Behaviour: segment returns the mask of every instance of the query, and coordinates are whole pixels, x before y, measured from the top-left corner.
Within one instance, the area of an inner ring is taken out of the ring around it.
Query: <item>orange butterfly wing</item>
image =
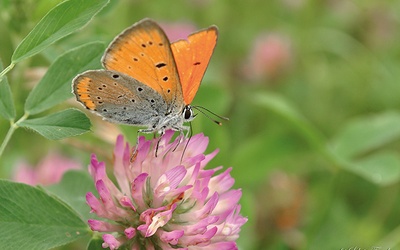
[[[190,104],[194,98],[196,94],[208,65],[217,41],[218,31],[216,26],[212,26],[208,28],[190,35],[187,40],[180,40],[171,44],[172,51],[174,56],[180,79],[184,101],[186,105]]]
[[[173,55],[170,47],[170,43],[164,32],[157,23],[149,19],[145,19],[124,30],[121,34],[115,38],[106,51],[102,59],[103,65],[107,70],[113,70],[124,73],[132,77],[150,87],[161,94],[169,107],[173,103],[178,104],[183,102],[182,89],[179,82],[179,78]]]

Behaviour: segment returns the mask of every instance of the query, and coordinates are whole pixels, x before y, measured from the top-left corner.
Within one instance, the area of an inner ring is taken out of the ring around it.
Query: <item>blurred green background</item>
[[[209,153],[218,147],[221,151],[209,165],[216,166],[233,167],[232,174],[236,181],[235,188],[242,188],[242,214],[250,219],[242,228],[238,242],[240,249],[348,249],[356,247],[363,249],[400,247],[400,198],[399,189],[400,169],[399,144],[400,132],[400,1],[344,0],[252,0],[246,1],[198,0],[174,1],[114,0],[81,31],[63,39],[40,54],[19,64],[8,76],[17,107],[21,114],[27,94],[54,60],[66,50],[91,41],[103,41],[107,44],[124,29],[143,18],[149,17],[168,27],[179,30],[181,26],[196,30],[215,24],[219,29],[218,43],[202,84],[193,104],[202,106],[231,119],[219,127],[201,114],[193,123],[194,134],[202,132],[210,138]],[[16,132],[0,161],[0,178],[12,178],[16,167],[22,160],[35,166],[52,150],[87,165],[90,153],[96,152],[102,160],[110,159],[115,136],[120,129],[135,143],[137,128],[125,126],[115,127],[91,115],[94,133],[60,141],[49,141],[32,132],[21,129]],[[60,2],[55,0],[0,0],[0,56],[5,66],[9,64],[12,53],[18,44],[50,9]],[[0,138],[4,138],[9,126],[8,121],[0,119]],[[79,105],[72,99],[56,109]]]

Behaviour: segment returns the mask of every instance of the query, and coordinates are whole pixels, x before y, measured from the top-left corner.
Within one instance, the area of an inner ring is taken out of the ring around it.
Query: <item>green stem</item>
[[[5,74],[9,72],[15,65],[16,64],[12,63],[4,69],[0,74],[0,82],[1,80]]]
[[[0,147],[0,159],[7,145],[16,129],[19,127],[18,124],[19,123],[27,119],[29,115],[30,114],[26,113],[16,122],[12,121],[10,121],[10,127]]]

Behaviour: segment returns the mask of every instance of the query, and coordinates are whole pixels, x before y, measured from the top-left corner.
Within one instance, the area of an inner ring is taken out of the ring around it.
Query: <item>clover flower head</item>
[[[242,70],[246,78],[257,81],[264,79],[272,80],[280,76],[287,71],[290,66],[293,56],[291,50],[290,40],[282,34],[276,33],[260,34],[255,40],[248,58],[243,66]]]
[[[154,152],[158,139],[148,140],[140,136],[135,157],[131,160],[132,148],[124,140],[122,136],[118,136],[114,153],[113,171],[117,183],[115,185],[107,176],[105,163],[101,162],[93,155],[89,167],[89,171],[93,177],[99,198],[92,193],[88,193],[86,198],[92,212],[104,220],[88,220],[91,230],[103,233],[103,248],[117,249],[123,246],[129,249],[192,249],[237,249],[235,241],[239,235],[240,227],[248,220],[240,215],[240,206],[238,202],[241,196],[241,190],[231,189],[235,180],[230,176],[231,167],[217,174],[223,168],[204,169],[208,162],[217,154],[217,150],[209,154],[204,154],[208,143],[208,138],[201,134],[196,135],[189,139],[179,137],[170,143],[174,131],[167,131],[160,139],[157,157]]]
[[[70,170],[75,170],[82,169],[82,165],[77,161],[68,158],[58,153],[54,152],[51,152],[39,162],[36,166],[32,166],[24,161],[21,161],[16,165],[15,170],[13,177],[15,181],[28,184],[33,186],[36,185],[41,185],[46,186],[57,183],[61,180],[64,173]]]

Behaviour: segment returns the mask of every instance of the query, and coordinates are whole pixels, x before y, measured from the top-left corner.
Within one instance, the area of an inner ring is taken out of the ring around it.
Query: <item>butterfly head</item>
[[[189,105],[187,105],[183,108],[182,115],[184,122],[189,122],[193,120],[196,116],[197,115],[193,113],[193,110],[191,106]]]

